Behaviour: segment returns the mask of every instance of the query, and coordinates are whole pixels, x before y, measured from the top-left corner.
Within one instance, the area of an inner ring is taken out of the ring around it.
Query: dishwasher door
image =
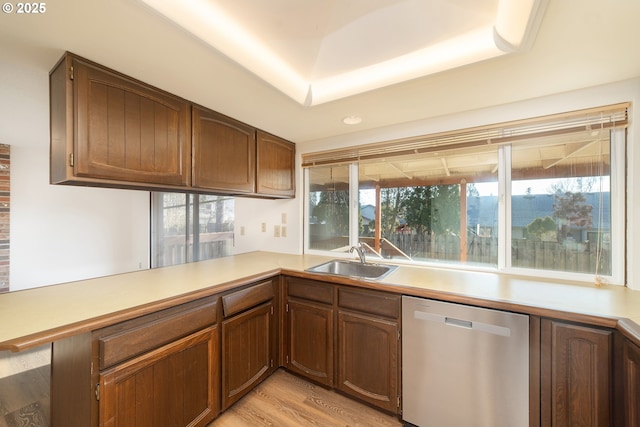
[[[403,333],[402,337],[403,381],[403,419],[412,424],[423,427],[529,427],[529,317],[524,315],[431,300],[403,296]]]

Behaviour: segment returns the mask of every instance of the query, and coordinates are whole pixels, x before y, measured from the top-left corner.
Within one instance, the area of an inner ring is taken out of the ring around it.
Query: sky
[[[554,194],[554,185],[560,185],[570,191],[580,190],[580,186],[575,178],[562,179],[554,178],[550,179],[542,179],[530,180],[512,181],[512,195],[522,195],[527,194],[528,189],[531,188],[531,194]],[[608,176],[604,176],[601,181],[595,178],[589,183],[583,183],[582,186],[583,191],[592,192],[610,192],[610,181]],[[497,182],[492,182],[488,183],[478,183],[474,184],[480,196],[494,196],[498,194],[498,186]],[[360,205],[375,205],[375,190],[372,189],[368,190],[360,190]]]

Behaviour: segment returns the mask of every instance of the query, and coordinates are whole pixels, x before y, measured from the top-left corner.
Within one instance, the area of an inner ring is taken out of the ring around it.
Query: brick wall
[[[0,144],[0,292],[4,292],[9,290],[10,277],[9,276],[10,232],[10,145]]]

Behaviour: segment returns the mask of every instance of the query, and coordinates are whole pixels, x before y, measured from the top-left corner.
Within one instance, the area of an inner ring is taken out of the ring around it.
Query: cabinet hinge
[[[273,368],[273,359],[271,359],[270,362],[270,367]]]
[[[289,362],[289,357],[290,356],[286,355],[286,363],[288,366]]]
[[[289,310],[289,306],[287,302],[286,307],[286,311],[288,314]]]
[[[397,399],[397,408],[400,408],[400,396],[398,396]]]
[[[98,382],[95,387],[95,396],[97,401],[101,400],[100,399],[100,385]]]
[[[270,309],[271,315],[275,314],[274,313],[274,308],[272,305]]]
[[[69,155],[69,166],[72,167],[74,166],[74,155],[75,154],[71,153]]]
[[[69,76],[70,80],[74,80],[74,68],[72,65],[69,70]]]

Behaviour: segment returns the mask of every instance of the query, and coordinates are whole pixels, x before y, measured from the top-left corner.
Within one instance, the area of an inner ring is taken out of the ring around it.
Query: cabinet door
[[[187,102],[126,77],[75,59],[73,65],[76,128],[74,137],[76,148],[73,159],[75,176],[143,183],[185,186],[189,184],[191,147],[190,134],[190,108]]]
[[[256,191],[258,194],[277,197],[295,197],[295,145],[287,141],[260,131],[257,131],[257,164]]]
[[[218,341],[218,326],[213,326],[101,373],[100,380],[99,420],[102,427],[206,426],[219,412]]]
[[[287,304],[288,350],[287,361],[287,369],[302,375],[316,382],[332,387],[334,383],[333,359],[334,355],[333,348],[333,312],[332,307],[314,303],[289,300]]]
[[[611,398],[612,356],[612,331],[594,328],[545,319],[542,323],[541,367],[542,365],[542,397],[541,401],[543,426],[611,426],[610,402]]]
[[[198,188],[219,190],[233,192],[251,193],[255,191],[255,170],[256,148],[255,129],[247,125],[215,112],[197,107],[193,107],[193,186]]]
[[[624,397],[626,417],[626,427],[640,427],[640,347],[625,339],[623,354],[623,368],[625,385],[624,388]]]
[[[355,313],[344,312],[340,310],[338,316],[338,389],[390,412],[399,412],[399,364],[398,360],[399,348],[399,327],[398,322]]]
[[[222,324],[222,369],[223,411],[237,401],[271,373],[273,364],[272,343],[273,302],[269,302],[226,320]]]

